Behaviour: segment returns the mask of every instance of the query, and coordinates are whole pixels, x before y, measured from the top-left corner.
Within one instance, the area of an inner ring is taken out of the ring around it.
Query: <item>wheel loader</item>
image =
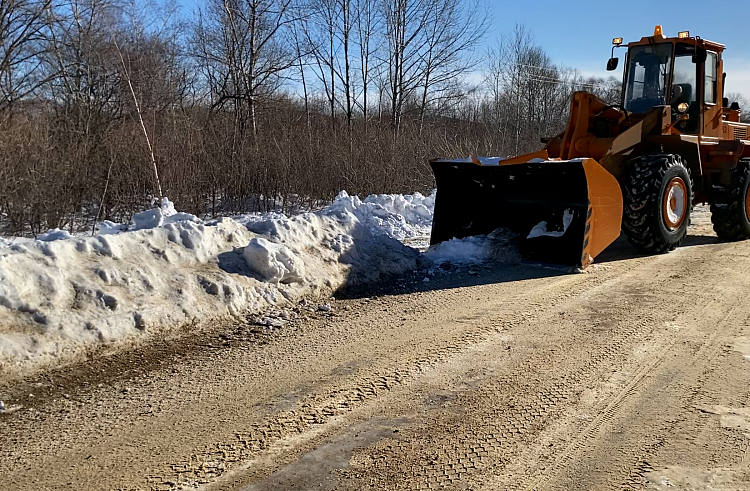
[[[619,59],[614,57],[614,48],[627,47],[620,103],[610,105],[588,92],[574,92],[566,131],[546,140],[543,151],[511,158],[438,159],[430,161],[438,188],[430,244],[488,233],[502,227],[518,234],[522,256],[533,261],[563,264],[585,268],[623,232],[634,247],[646,253],[663,253],[675,249],[685,239],[693,204],[709,202],[714,230],[720,238],[732,241],[750,239],[750,125],[740,123],[741,107],[723,97],[726,75],[723,70],[723,45],[681,31],[677,37],[666,37],[658,25],[653,35],[623,46],[623,38],[615,38],[607,69],[616,70]]]

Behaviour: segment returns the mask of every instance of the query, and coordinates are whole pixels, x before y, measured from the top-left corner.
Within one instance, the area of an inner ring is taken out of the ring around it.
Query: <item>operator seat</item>
[[[673,85],[672,94],[671,104],[675,109],[679,103],[685,102],[689,104],[693,103],[693,88],[691,84],[687,83],[677,84]]]

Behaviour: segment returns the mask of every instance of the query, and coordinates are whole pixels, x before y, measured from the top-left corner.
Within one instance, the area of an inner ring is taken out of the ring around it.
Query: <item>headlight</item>
[[[685,102],[681,102],[677,107],[677,111],[680,113],[686,113],[689,108],[689,104]]]

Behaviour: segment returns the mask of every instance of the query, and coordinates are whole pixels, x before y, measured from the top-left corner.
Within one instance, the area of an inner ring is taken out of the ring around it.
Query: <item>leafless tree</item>
[[[361,85],[361,108],[363,119],[366,126],[368,118],[368,97],[373,76],[380,69],[380,63],[376,56],[381,47],[382,41],[380,34],[383,24],[383,20],[378,8],[377,0],[355,0],[356,38],[359,49],[359,69]],[[360,100],[356,96],[354,100]]]
[[[425,29],[426,44],[424,50],[421,72],[419,111],[420,133],[423,129],[426,115],[430,107],[436,105],[444,105],[452,100],[456,100],[465,94],[462,86],[465,82],[465,76],[472,70],[476,60],[470,55],[484,36],[488,25],[488,14],[479,1],[466,5],[458,0],[442,0],[429,5],[430,13]]]
[[[424,51],[427,44],[424,27],[428,24],[431,12],[429,0],[386,0],[383,4],[386,30],[387,48],[385,55],[388,65],[388,92],[390,111],[391,125],[395,133],[399,131],[403,110],[407,101],[414,96],[414,92],[419,85]]]
[[[524,26],[518,25],[511,36],[503,38],[498,46],[488,53],[485,83],[488,88],[489,100],[486,105],[489,119],[495,125],[499,150],[503,153],[515,155],[538,149],[540,137],[550,136],[561,130],[566,122],[571,93],[575,90],[583,90],[588,87],[577,74],[554,65],[544,50],[533,42],[533,36]]]
[[[46,77],[39,72],[40,62],[39,55],[43,47],[43,43],[45,24],[45,12],[50,6],[51,0],[0,0],[0,111],[10,108],[14,103],[33,93],[47,81]]]
[[[285,31],[296,21],[291,0],[209,0],[200,11],[193,39],[193,49],[211,95],[213,109],[222,108],[229,104],[233,109],[242,135],[248,120],[254,139],[259,134],[257,112],[258,104],[272,95],[279,87],[285,72],[296,65],[295,50]]]
[[[728,93],[724,95],[729,101],[729,103],[737,102],[740,107],[741,113],[740,118],[741,122],[750,123],[750,99],[749,99],[738,93]]]

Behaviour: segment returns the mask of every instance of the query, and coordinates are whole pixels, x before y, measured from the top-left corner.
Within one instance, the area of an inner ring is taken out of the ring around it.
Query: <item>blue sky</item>
[[[719,42],[727,46],[724,56],[728,90],[750,97],[750,0],[654,0],[650,1],[632,0],[615,1],[609,0],[578,0],[574,2],[551,0],[490,1],[493,21],[486,41],[491,45],[503,34],[512,32],[516,23],[524,24],[534,35],[536,43],[543,47],[555,62],[579,69],[586,74],[606,75],[605,66],[610,54],[612,37],[623,37],[627,43],[652,34],[655,25],[662,25],[666,36],[675,36],[678,31],[689,30],[692,35]],[[622,62],[624,48],[616,51]],[[621,76],[620,68],[616,76]]]
[[[626,43],[653,34],[654,25],[662,25],[666,36],[675,36],[679,31],[688,30],[692,34],[724,44],[728,47],[724,55],[728,91],[740,93],[750,99],[750,0],[647,0],[578,0],[573,2],[556,0],[485,0],[491,10],[491,23],[486,39],[486,46],[494,45],[503,34],[512,34],[516,24],[523,24],[533,33],[535,41],[549,54],[555,63],[578,69],[586,75],[608,76],[605,67],[610,54],[612,37],[623,37]],[[201,0],[177,0],[185,15],[189,14]],[[624,49],[617,49],[618,57],[623,58]],[[615,75],[621,77],[622,62]]]

